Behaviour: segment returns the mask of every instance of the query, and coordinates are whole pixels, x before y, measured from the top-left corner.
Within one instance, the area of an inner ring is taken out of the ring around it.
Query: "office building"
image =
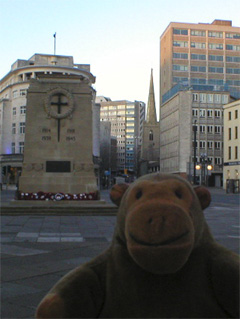
[[[141,146],[142,142],[143,126],[143,122],[145,118],[145,103],[138,101],[131,102],[126,100],[114,101],[109,101],[109,98],[108,101],[100,102],[101,107],[100,116],[100,121],[106,121],[111,123],[111,135],[117,137],[117,171],[126,172],[126,170],[133,173],[137,173],[140,156]],[[96,102],[101,100],[97,97]]]
[[[170,23],[160,38],[160,125],[160,170],[182,174],[193,181],[194,167],[195,162],[207,161],[212,163],[213,169],[209,178],[211,185],[220,186],[222,182],[223,148],[223,105],[228,103],[240,97],[240,27],[232,27],[232,21],[215,20],[210,24]],[[196,143],[194,141],[193,126],[197,126]],[[197,173],[205,175],[206,171]],[[196,150],[196,157],[193,155]]]

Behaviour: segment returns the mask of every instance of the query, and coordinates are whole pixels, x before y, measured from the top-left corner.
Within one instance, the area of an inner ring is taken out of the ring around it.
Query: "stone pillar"
[[[32,80],[28,91],[26,120],[25,143],[23,169],[19,184],[19,192],[36,192],[41,191],[45,192],[78,193],[88,193],[97,191],[97,187],[92,158],[92,95],[94,92],[87,78],[82,81],[77,81],[69,76],[66,80],[59,82],[53,82],[49,75],[45,75],[44,79],[38,80]]]

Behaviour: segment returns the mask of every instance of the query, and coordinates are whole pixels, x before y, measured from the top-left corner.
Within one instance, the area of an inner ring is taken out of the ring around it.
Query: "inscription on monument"
[[[70,173],[71,171],[71,162],[69,161],[46,161],[46,172],[51,173]]]

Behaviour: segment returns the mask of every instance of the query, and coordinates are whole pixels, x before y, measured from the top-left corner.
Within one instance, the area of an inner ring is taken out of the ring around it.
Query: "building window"
[[[14,117],[16,114],[16,107],[13,107],[12,113]]]
[[[239,138],[238,137],[238,128],[239,127],[235,126],[235,139]]]
[[[220,118],[221,114],[221,111],[220,110],[216,110],[214,111],[215,117],[216,118]]]
[[[193,109],[192,111],[192,115],[193,117],[197,117],[198,115],[198,110],[197,109]]]
[[[212,134],[213,132],[213,126],[212,125],[208,125],[207,128],[207,133]]]
[[[231,120],[231,112],[228,112],[228,120]]]
[[[200,109],[199,112],[200,117],[205,118],[206,114],[206,110],[202,109]]]
[[[188,42],[186,41],[173,41],[173,46],[182,47],[188,47]]]
[[[200,133],[204,134],[205,132],[205,125],[201,125],[199,126],[200,130]]]
[[[228,139],[231,140],[231,128],[229,128],[228,131]]]
[[[149,140],[152,141],[153,141],[153,132],[154,131],[150,130],[149,135]]]
[[[221,158],[219,157],[215,157],[215,164],[217,165],[221,165]]]
[[[236,56],[226,56],[226,62],[232,62],[239,63],[240,61],[240,57]]]
[[[216,125],[214,129],[215,133],[216,134],[220,134],[221,132],[221,126],[217,125]]]
[[[229,146],[228,149],[228,159],[231,159],[231,146]]]
[[[240,34],[236,33],[226,33],[226,38],[236,39],[240,39]]]
[[[11,144],[11,148],[12,154],[15,154],[15,143],[13,141]]]
[[[212,141],[208,141],[207,144],[208,149],[212,149],[213,147],[213,142]]]
[[[188,59],[188,54],[186,53],[173,53],[173,58],[178,59]]]
[[[221,95],[219,94],[215,94],[214,97],[215,103],[221,103]]]
[[[219,50],[223,50],[223,44],[211,43],[209,43],[208,47],[209,45],[209,49],[216,50],[214,49]]]
[[[228,102],[228,95],[222,95],[222,102],[223,104],[227,104]]]
[[[221,67],[209,67],[209,72],[212,73],[223,73],[223,68]]]
[[[196,60],[206,60],[206,55],[198,54],[191,54],[191,59]]]
[[[191,42],[191,47],[194,48],[201,49],[205,49],[206,47],[206,43],[195,42]]]
[[[193,101],[198,101],[198,94],[197,93],[193,93]]]
[[[213,116],[213,110],[207,110],[207,116],[210,118],[214,117]]]
[[[223,61],[223,56],[221,55],[209,55],[209,61]]]
[[[223,32],[219,32],[209,31],[208,33],[208,37],[212,37],[223,38]]]
[[[176,71],[187,71],[188,70],[188,66],[186,65],[173,65],[173,70]]]
[[[204,66],[191,66],[191,71],[194,72],[206,72],[206,67]]]
[[[204,93],[200,93],[199,96],[200,102],[205,103],[206,103],[206,94]]]
[[[26,114],[26,106],[21,106],[20,109],[20,114]]]
[[[12,134],[16,134],[16,123],[12,123]]]
[[[199,145],[201,149],[205,149],[206,145],[206,142],[205,141],[201,141],[200,140]]]
[[[238,110],[235,110],[235,119],[239,118],[238,117]]]
[[[216,142],[215,141],[214,146],[216,150],[220,150],[221,146],[221,143],[220,142]]]
[[[188,35],[188,30],[186,29],[173,29],[173,34],[184,35]]]
[[[208,101],[209,103],[213,103],[213,94],[208,94],[207,97],[208,97]]]
[[[235,146],[235,159],[239,158],[238,157],[238,146]]]
[[[25,132],[25,122],[20,122],[20,134],[24,134]]]
[[[21,89],[20,92],[20,96],[26,96],[27,94],[27,90],[25,89]]]
[[[240,51],[240,45],[231,45],[227,44],[226,46],[226,50]]]
[[[19,152],[21,155],[24,151],[24,142],[19,142]]]
[[[14,90],[12,94],[13,98],[16,98],[18,95],[18,91],[16,90]]]
[[[205,37],[206,36],[206,32],[205,31],[195,30],[191,30],[191,35],[194,36],[201,36]]]
[[[227,68],[226,71],[226,73],[233,74],[240,74],[240,68]]]

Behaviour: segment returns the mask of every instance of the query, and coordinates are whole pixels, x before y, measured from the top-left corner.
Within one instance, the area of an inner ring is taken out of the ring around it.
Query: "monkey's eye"
[[[182,199],[182,194],[180,190],[176,190],[175,193],[176,196],[180,199]]]
[[[142,191],[140,190],[136,193],[135,197],[136,195],[136,199],[138,199],[142,197]]]

